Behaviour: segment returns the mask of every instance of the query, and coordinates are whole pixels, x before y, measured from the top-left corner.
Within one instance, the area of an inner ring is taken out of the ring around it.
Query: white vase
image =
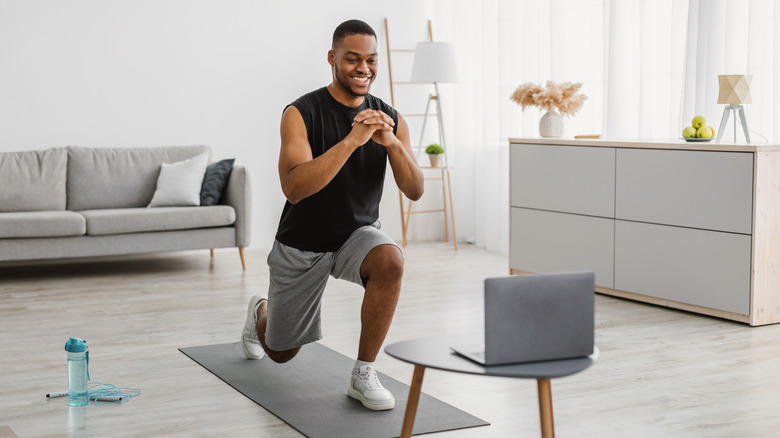
[[[442,167],[441,160],[441,155],[439,154],[428,154],[429,158],[431,167]]]
[[[556,111],[551,109],[546,114],[541,117],[539,125],[540,137],[562,137],[564,129],[563,122],[563,117]]]

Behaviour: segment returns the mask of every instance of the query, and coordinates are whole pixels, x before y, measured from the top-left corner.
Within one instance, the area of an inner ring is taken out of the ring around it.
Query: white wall
[[[300,95],[330,82],[330,70],[325,59],[334,27],[348,18],[360,18],[377,30],[383,60],[385,56],[384,17],[390,18],[393,46],[409,48],[427,37],[425,21],[448,2],[410,0],[392,1],[293,1],[277,2],[246,0],[69,0],[0,0],[0,151],[32,150],[63,146],[114,147],[207,144],[214,148],[214,159],[234,157],[252,172],[254,196],[253,247],[270,248],[283,203],[276,168],[279,144],[278,124],[284,106]],[[388,233],[397,240],[401,237],[398,193],[389,174],[380,216]],[[389,101],[389,86],[385,66],[371,92]],[[457,196],[456,209],[468,212],[468,196]],[[470,235],[467,222],[458,223],[459,235]],[[425,226],[425,220],[417,219],[419,226]]]

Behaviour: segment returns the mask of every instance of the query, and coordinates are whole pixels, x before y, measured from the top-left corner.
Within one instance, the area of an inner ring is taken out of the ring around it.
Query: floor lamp
[[[414,83],[433,83],[435,94],[429,94],[420,134],[420,141],[417,145],[418,150],[416,156],[420,156],[420,150],[424,150],[423,145],[425,131],[429,115],[431,115],[431,103],[435,100],[435,112],[438,127],[439,143],[444,152],[443,166],[437,168],[441,173],[441,178],[430,178],[442,181],[443,208],[439,210],[424,210],[412,211],[412,201],[404,214],[402,202],[402,216],[404,240],[405,245],[411,213],[444,212],[445,240],[448,241],[447,220],[447,198],[449,198],[449,208],[453,239],[454,249],[458,249],[452,198],[451,181],[443,121],[441,99],[438,84],[458,81],[454,47],[452,43],[444,42],[420,42],[416,45],[410,81]]]
[[[435,101],[435,113],[437,118],[440,143],[445,152],[444,160],[447,161],[444,130],[442,119],[442,111],[441,100],[438,85],[439,83],[456,82],[458,78],[453,44],[448,42],[419,42],[416,46],[411,77],[411,82],[420,83],[434,83],[435,94],[429,94],[418,146],[422,147],[427,120],[430,113],[431,102]]]
[[[739,118],[747,144],[751,142],[745,116],[743,104],[748,104],[752,103],[752,97],[750,92],[750,88],[752,81],[752,75],[719,75],[719,89],[718,104],[726,104],[717,135],[716,142],[720,143],[730,114],[733,113],[734,121],[734,141],[737,142],[737,119]]]

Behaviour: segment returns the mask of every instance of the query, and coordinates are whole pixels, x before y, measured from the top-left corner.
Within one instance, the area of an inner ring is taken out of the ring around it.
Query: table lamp
[[[726,104],[717,135],[716,142],[720,143],[725,128],[730,114],[734,112],[734,140],[736,143],[737,119],[739,117],[747,144],[751,142],[745,116],[743,104],[748,104],[752,103],[752,97],[750,92],[750,88],[752,81],[752,75],[719,75],[719,89],[718,104]]]

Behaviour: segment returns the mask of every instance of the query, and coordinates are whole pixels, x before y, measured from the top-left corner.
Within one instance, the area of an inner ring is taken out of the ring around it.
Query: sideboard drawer
[[[637,293],[673,301],[746,315],[750,313],[751,261],[751,236],[745,235],[632,222],[615,221],[615,289]]]
[[[510,256],[510,268],[530,272],[538,273],[585,270],[594,272],[597,286],[613,288],[613,264],[614,220],[594,217],[534,210],[511,207]]]
[[[752,229],[753,153],[638,149],[618,149],[616,161],[616,218],[644,222],[750,234]]]
[[[545,210],[575,213],[604,217],[614,217],[615,169],[615,150],[611,148],[577,147],[521,144],[512,144],[510,151],[511,170],[510,175],[510,187],[511,205]]]

